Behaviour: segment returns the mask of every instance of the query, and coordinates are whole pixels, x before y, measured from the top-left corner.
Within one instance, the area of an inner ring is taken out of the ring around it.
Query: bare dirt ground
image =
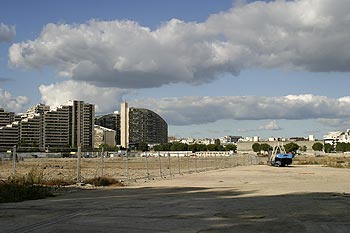
[[[257,164],[256,157],[244,155],[244,156],[235,155],[230,157],[223,156],[191,157],[193,156],[183,157],[131,157],[127,158],[123,157],[104,158],[102,163],[100,158],[81,158],[80,166],[81,181],[91,178],[102,176],[118,179],[123,181],[136,179],[160,177],[168,177],[177,174],[182,174],[212,170],[219,168],[231,167],[239,165]],[[8,159],[0,162],[0,179],[6,179],[14,174],[18,177],[25,176],[30,173],[45,180],[51,180],[53,179],[67,181],[77,181],[77,158],[25,158],[18,161],[15,168],[15,173],[13,167],[13,162]]]
[[[0,232],[294,232],[350,232],[350,169],[344,169],[304,165],[295,165],[290,167],[280,168],[263,165],[256,166],[239,166],[234,168],[183,175],[176,175],[171,178],[148,181],[144,180],[133,183],[128,187],[73,191],[48,199],[15,203],[0,204]]]

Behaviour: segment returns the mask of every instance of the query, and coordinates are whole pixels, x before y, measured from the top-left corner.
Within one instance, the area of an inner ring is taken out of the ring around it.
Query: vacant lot
[[[178,175],[171,178],[148,181],[139,181],[128,187],[114,188],[107,188],[96,190],[83,190],[65,193],[56,197],[42,200],[28,201],[21,203],[9,203],[0,205],[0,224],[2,232],[294,232],[350,232],[350,169],[341,169],[317,166],[295,165],[291,167],[280,168],[263,165],[256,166],[239,166],[234,168],[190,174]]]
[[[80,162],[80,166],[81,182],[90,178],[104,176],[121,180],[150,179],[157,177],[167,177],[175,175],[193,173],[222,168],[226,168],[241,165],[259,164],[259,159],[251,155],[236,155],[232,156],[211,156],[163,157],[136,157],[94,158],[82,158]],[[9,159],[3,159],[0,165],[0,179],[6,179],[14,174],[17,176],[24,176],[30,172],[45,180],[77,181],[78,165],[77,158],[22,158],[16,163],[14,168],[13,162]]]

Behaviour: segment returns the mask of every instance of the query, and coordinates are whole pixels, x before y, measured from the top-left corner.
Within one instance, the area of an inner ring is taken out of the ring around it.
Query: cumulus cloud
[[[256,68],[279,68],[283,67],[316,72],[327,72],[331,71],[350,72],[350,66],[350,25],[350,5],[348,0],[299,0],[293,1],[256,2],[248,4],[238,4],[228,11],[211,15],[206,21],[198,23],[172,19],[154,30],[144,27],[133,21],[102,21],[92,20],[84,24],[47,24],[35,40],[13,44],[9,51],[10,64],[15,67],[38,69],[49,66],[56,69],[59,75],[76,80],[82,80],[100,86],[114,86],[122,88],[135,88],[156,87],[171,83],[184,83],[197,84],[210,82],[225,72],[236,75],[243,69]]]
[[[127,91],[122,89],[114,88],[107,88],[97,87],[93,85],[89,84],[85,82],[78,82],[70,80],[64,82],[48,85],[42,85],[38,88],[42,96],[41,98],[42,102],[52,107],[66,104],[68,100],[82,100],[89,103],[95,104],[95,111],[98,113],[113,112],[111,111],[119,110],[122,95],[127,93]]]
[[[259,127],[258,126],[258,130],[267,130],[274,131],[281,130],[281,127],[278,125],[276,120],[272,120],[274,121],[271,121],[268,123]]]
[[[16,31],[15,26],[9,26],[3,23],[0,23],[0,42],[10,42],[14,39],[16,35]]]
[[[27,107],[29,103],[29,101],[28,97],[24,96],[21,96],[13,97],[11,93],[0,88],[0,108],[2,108],[7,111],[20,112],[24,111],[25,109],[25,107]]]
[[[290,95],[279,97],[249,96],[233,96],[211,97],[189,97],[139,100],[131,102],[131,106],[148,108],[153,110],[162,116],[172,125],[179,125],[202,124],[213,122],[224,119],[245,120],[274,120],[283,119],[292,120],[315,119],[344,119],[350,117],[350,97],[344,97],[336,99],[323,96],[317,96],[309,94],[303,95]],[[278,127],[273,121],[268,127],[277,129]]]

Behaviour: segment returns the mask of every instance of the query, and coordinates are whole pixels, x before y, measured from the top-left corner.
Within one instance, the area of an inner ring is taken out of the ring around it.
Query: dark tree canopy
[[[319,142],[317,142],[313,144],[312,149],[315,151],[322,151],[323,149],[323,144]]]
[[[289,144],[288,142],[285,146],[284,144],[284,147],[286,151],[286,153],[291,153],[289,152],[295,153],[297,153],[295,152],[299,149],[299,145],[295,143],[291,142]]]
[[[258,143],[254,143],[252,146],[253,151],[256,152],[260,152],[261,150],[261,145]]]
[[[330,144],[326,143],[324,145],[324,150],[326,153],[330,153],[334,151],[334,146]]]

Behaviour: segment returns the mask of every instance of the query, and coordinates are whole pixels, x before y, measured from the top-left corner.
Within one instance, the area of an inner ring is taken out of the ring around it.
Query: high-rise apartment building
[[[0,149],[5,150],[10,149],[15,145],[17,145],[19,141],[19,122],[12,122],[14,123],[5,126],[1,126],[0,129]]]
[[[83,148],[92,148],[94,144],[94,128],[95,112],[95,108],[93,104],[84,103],[83,101],[69,101],[67,106],[70,106],[70,134],[71,146],[76,147],[80,146]]]
[[[15,121],[15,113],[13,112],[5,112],[4,109],[0,108],[0,127],[3,126],[9,125],[10,124]]]
[[[49,111],[45,111],[43,115],[43,135],[42,133],[43,141],[43,148],[66,148],[71,146],[70,139],[69,135],[70,135],[70,106],[60,106]]]
[[[55,148],[75,148],[79,146],[83,148],[93,148],[94,144],[94,122],[95,114],[94,105],[86,103],[82,101],[70,101],[67,105],[61,106],[50,110],[50,107],[45,105],[39,104],[29,109],[26,113],[21,116],[17,116],[13,113],[8,113],[1,109],[0,110],[0,147],[5,148],[12,148],[15,144],[24,147]],[[14,122],[15,119],[19,122]]]
[[[26,115],[24,115],[22,119],[19,123],[19,146],[24,147],[42,147],[43,142],[42,131],[43,128],[42,115],[38,113]]]
[[[121,103],[121,145],[126,148],[130,147],[130,145],[135,145],[141,143],[153,144],[164,143],[168,142],[168,126],[165,120],[153,111],[147,109],[139,108],[129,108],[127,103]]]

